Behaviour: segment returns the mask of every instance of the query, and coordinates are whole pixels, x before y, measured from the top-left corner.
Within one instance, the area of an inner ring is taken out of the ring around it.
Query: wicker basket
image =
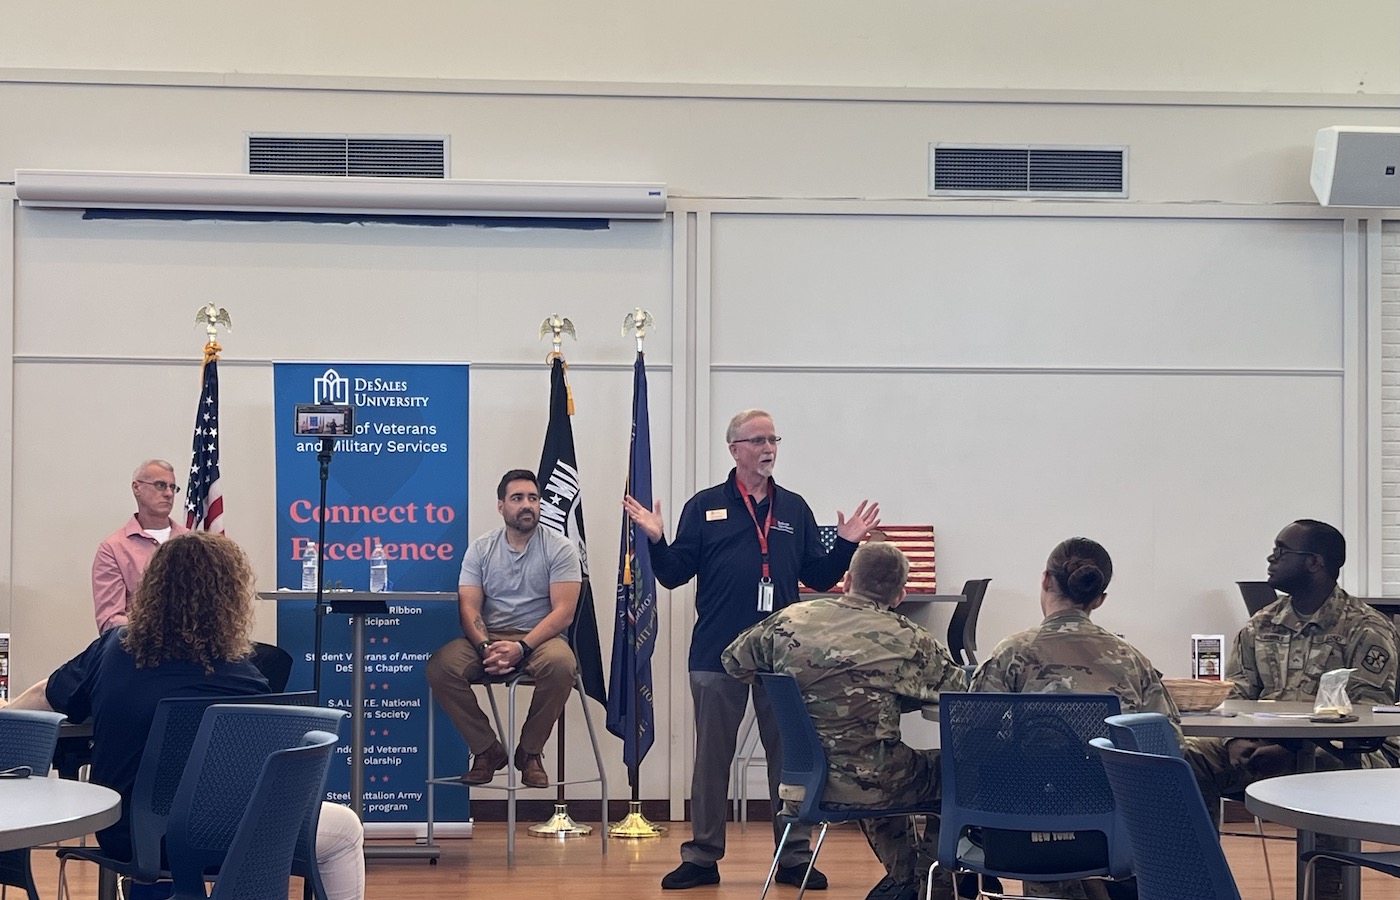
[[[1231,688],[1231,682],[1225,681],[1186,679],[1164,679],[1163,683],[1181,711],[1207,711],[1215,708],[1225,699]]]

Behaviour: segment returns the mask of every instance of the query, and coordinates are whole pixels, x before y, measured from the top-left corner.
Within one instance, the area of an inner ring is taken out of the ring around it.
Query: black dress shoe
[[[920,886],[917,882],[907,883],[900,883],[887,874],[867,895],[865,900],[918,900]]]
[[[662,878],[661,887],[668,890],[682,890],[707,885],[714,885],[720,883],[720,877],[716,866],[705,866],[689,862],[684,862],[674,870]]]
[[[807,873],[807,866],[803,864],[797,864],[790,866],[779,866],[775,880],[780,883],[796,886],[801,886],[804,877]],[[819,891],[828,889],[828,879],[821,871],[813,868],[807,882],[806,889]]]

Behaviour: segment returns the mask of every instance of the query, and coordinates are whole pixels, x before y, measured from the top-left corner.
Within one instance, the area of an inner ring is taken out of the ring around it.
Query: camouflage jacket
[[[1224,677],[1233,684],[1230,696],[1253,700],[1308,701],[1315,700],[1321,674],[1336,668],[1355,668],[1348,682],[1348,693],[1353,703],[1394,704],[1397,685],[1397,653],[1400,640],[1390,619],[1338,587],[1313,615],[1300,619],[1287,595],[1255,614],[1236,636]]]
[[[855,804],[894,802],[906,791],[902,776],[914,768],[909,760],[915,752],[901,742],[900,714],[937,700],[940,690],[965,691],[966,677],[945,646],[923,628],[865,596],[853,593],[842,596],[799,602],[777,612],[740,634],[721,654],[725,669],[735,677],[751,683],[759,671],[793,674],[801,686],[806,704],[828,756],[828,779],[824,802]]]
[[[1161,712],[1179,726],[1180,711],[1163,686],[1160,675],[1148,658],[1125,640],[1091,622],[1088,612],[1073,608],[1048,615],[1039,627],[1015,634],[999,643],[989,658],[980,665],[972,680],[972,691],[1071,693],[1110,693],[1118,696],[1122,712]]]

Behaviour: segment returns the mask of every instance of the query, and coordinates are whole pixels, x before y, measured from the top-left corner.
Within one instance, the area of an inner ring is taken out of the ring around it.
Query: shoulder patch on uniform
[[[705,511],[705,521],[718,521],[727,519],[727,508],[719,508],[717,509],[710,509]]]
[[[1385,648],[1378,644],[1372,644],[1366,651],[1361,662],[1362,666],[1367,670],[1375,674],[1379,674],[1383,671],[1390,660],[1390,654]]]

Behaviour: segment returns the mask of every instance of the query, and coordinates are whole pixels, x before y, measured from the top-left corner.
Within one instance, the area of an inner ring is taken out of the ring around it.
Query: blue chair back
[[[816,824],[824,820],[820,806],[827,778],[827,762],[824,750],[802,697],[800,687],[794,677],[787,674],[759,673],[758,677],[779,726],[782,761],[780,783],[789,786],[801,786],[805,793],[796,816],[801,822]]]
[[[130,867],[122,871],[145,881],[155,881],[163,872],[161,838],[165,834],[171,808],[205,712],[210,706],[221,703],[302,705],[316,703],[315,693],[309,691],[292,694],[270,694],[227,697],[166,698],[158,702],[152,722],[149,739],[141,759],[131,797],[130,821],[132,856]]]
[[[57,712],[4,709],[0,709],[0,770],[27,767],[33,777],[46,777],[51,767],[63,715]],[[23,888],[31,900],[38,900],[37,888],[33,880],[29,849],[0,851],[0,884]]]
[[[1182,758],[1183,754],[1177,733],[1166,716],[1160,713],[1147,712],[1123,714],[1107,717],[1106,722],[1109,732],[1108,737],[1116,748],[1144,753]]]
[[[46,777],[51,766],[63,715],[55,712],[8,709],[0,709],[0,769],[19,767],[29,767],[33,776]]]
[[[1116,748],[1110,740],[1099,738],[1091,742],[1100,756],[1131,846],[1140,900],[1177,900],[1186,896],[1199,900],[1240,900],[1240,895],[1221,848],[1216,828],[1207,810],[1189,764],[1180,757],[1145,753]]]
[[[1119,700],[1111,694],[999,693],[945,693],[940,694],[940,722],[943,812],[938,855],[939,864],[947,869],[966,868],[966,861],[959,858],[959,841],[970,828],[1008,832],[1055,832],[1102,833],[1107,857],[1075,861],[1073,871],[1045,872],[1040,868],[1016,868],[1017,860],[993,859],[989,841],[987,863],[979,869],[987,874],[1038,881],[1056,881],[1098,876],[1122,878],[1131,874],[1131,856],[1116,821],[1113,797],[1097,755],[1089,746],[1090,738],[1107,736],[1106,717],[1119,713]]]
[[[215,715],[208,733],[203,730],[191,762],[190,776],[182,784],[172,811],[167,842],[177,898],[205,899],[203,874],[207,867],[204,830],[211,824],[223,827],[221,816],[234,811],[223,803],[231,787],[244,794],[243,808],[235,820],[226,853],[222,854],[218,879],[212,895],[217,900],[286,900],[294,853],[303,822],[319,808],[331,757],[338,735],[313,729],[303,735],[302,745],[272,751],[261,758],[254,784],[229,785],[221,767],[229,759],[210,742],[229,738]],[[220,807],[212,818],[205,805]]]
[[[185,866],[196,866],[196,875],[218,870],[229,850],[264,761],[272,752],[298,746],[307,731],[320,731],[337,735],[347,712],[337,709],[281,705],[241,704],[214,704],[207,709],[193,744],[179,790],[180,795],[191,793],[195,799],[185,815],[182,855]],[[314,837],[321,807],[317,802],[305,816],[293,845],[299,858],[314,859]],[[173,854],[170,859],[172,876],[180,883]]]

